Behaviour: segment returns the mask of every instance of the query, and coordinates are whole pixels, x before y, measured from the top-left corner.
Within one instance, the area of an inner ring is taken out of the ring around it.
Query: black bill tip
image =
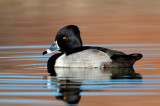
[[[47,51],[45,51],[42,53],[43,55],[47,54]]]

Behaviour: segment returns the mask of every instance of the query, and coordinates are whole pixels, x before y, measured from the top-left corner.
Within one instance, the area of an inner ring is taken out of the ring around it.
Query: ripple
[[[0,92],[0,96],[58,96],[62,94],[55,92]]]
[[[160,78],[159,80],[160,75],[141,75],[141,77],[146,79],[130,79],[130,76],[124,74],[122,77],[125,79],[112,79],[111,76],[112,74],[116,74],[119,72],[115,70],[115,73],[109,74],[104,73],[103,72],[103,76],[95,78],[90,78],[84,77],[84,79],[80,78],[67,77],[51,76],[47,72],[47,59],[53,54],[43,56],[41,53],[43,51],[36,51],[42,48],[47,49],[51,45],[32,45],[28,46],[0,46],[1,51],[2,50],[0,59],[3,61],[5,60],[15,62],[28,61],[16,65],[20,68],[22,73],[13,73],[15,72],[7,73],[0,73],[0,96],[8,96],[12,97],[23,96],[40,96],[44,97],[49,96],[53,97],[54,96],[62,96],[68,93],[67,91],[79,92],[78,96],[121,96],[126,95],[130,96],[137,95],[160,95],[158,91],[160,88]],[[110,47],[114,47],[115,50],[143,51],[144,59],[152,59],[153,56],[159,56],[160,54],[155,50],[160,50],[160,44],[89,44],[84,46]],[[38,100],[30,99],[0,99],[0,103],[13,103],[17,104],[24,103],[46,103],[61,103],[57,101]],[[138,73],[142,70],[153,70],[158,68],[152,66],[156,65],[151,63],[152,64],[147,64],[135,65],[133,69],[139,70]],[[46,70],[42,73],[33,73],[31,72],[36,70]],[[27,72],[23,73],[24,69],[28,69]],[[94,72],[93,73],[89,72],[88,74],[92,74],[96,76]],[[28,49],[27,52],[23,52],[24,49]],[[40,62],[34,62],[32,65],[32,61],[42,61]],[[72,75],[77,76],[77,72]],[[81,72],[82,76],[86,76],[86,75],[82,73]],[[30,53],[38,53],[36,54],[32,54]],[[16,50],[19,49],[18,52]],[[155,78],[157,79],[150,79]]]
[[[51,103],[61,103],[58,101],[53,101],[43,100],[29,99],[0,99],[0,103],[14,104],[31,104],[44,103],[46,104]]]
[[[116,93],[110,92],[106,92],[108,93],[104,92],[103,93],[97,92],[82,92],[81,95],[86,96],[111,96],[116,95],[116,96],[120,95],[118,96],[123,95],[157,95],[160,93],[146,92],[114,92]]]
[[[104,93],[98,92],[83,92],[79,94],[82,96],[111,96],[116,95],[116,96],[120,95],[118,96],[123,95],[159,95],[159,93],[151,92],[102,92]],[[0,92],[0,96],[59,96],[62,94],[55,92]]]

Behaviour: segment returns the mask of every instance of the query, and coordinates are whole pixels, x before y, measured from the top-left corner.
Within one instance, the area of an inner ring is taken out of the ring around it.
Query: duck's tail
[[[138,53],[131,53],[133,54],[129,54],[134,57],[135,57],[136,61],[141,59],[143,56],[142,54]]]
[[[138,53],[132,53],[134,54],[125,55],[127,54],[123,55],[124,54],[120,55],[114,55],[111,57],[112,61],[111,67],[132,67],[134,63],[138,60],[139,60],[144,56],[142,54]]]

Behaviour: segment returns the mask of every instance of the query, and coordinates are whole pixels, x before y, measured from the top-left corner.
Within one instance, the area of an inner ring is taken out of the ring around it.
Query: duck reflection
[[[55,68],[52,70],[48,70],[48,71],[52,77],[49,78],[51,84],[47,84],[51,86],[50,88],[52,89],[52,85],[55,84],[54,87],[55,85],[57,89],[56,91],[62,95],[60,95],[56,96],[56,98],[65,102],[70,105],[73,104],[78,104],[81,98],[81,94],[80,93],[82,92],[81,85],[83,85],[83,82],[86,82],[90,80],[99,80],[116,79],[142,79],[142,77],[140,74],[136,73],[135,72],[133,68],[105,68],[101,69],[97,68]]]

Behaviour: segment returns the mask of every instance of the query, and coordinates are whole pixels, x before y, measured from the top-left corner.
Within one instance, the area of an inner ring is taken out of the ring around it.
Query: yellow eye
[[[64,36],[63,39],[66,39],[66,36]]]
[[[62,98],[65,100],[68,98],[65,96]]]

